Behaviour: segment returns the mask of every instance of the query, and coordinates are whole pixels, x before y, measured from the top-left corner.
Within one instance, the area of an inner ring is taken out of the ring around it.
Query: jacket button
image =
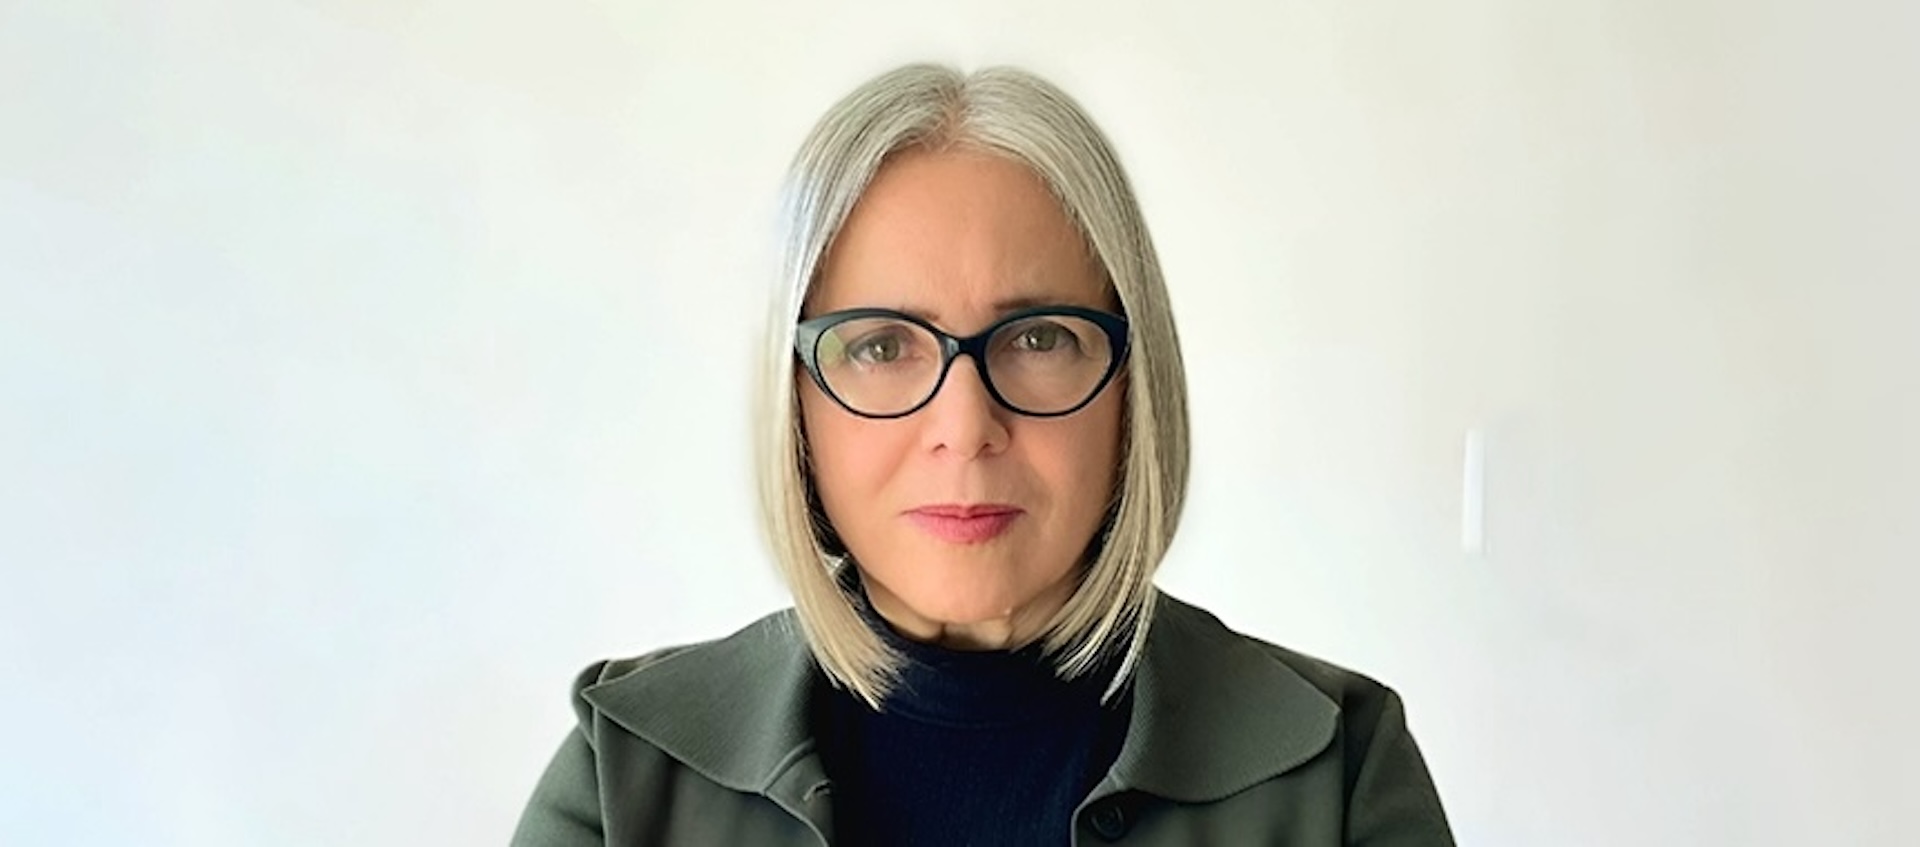
[[[1091,812],[1089,822],[1096,833],[1102,838],[1108,841],[1116,841],[1126,834],[1129,825],[1125,811],[1116,801],[1097,805]]]

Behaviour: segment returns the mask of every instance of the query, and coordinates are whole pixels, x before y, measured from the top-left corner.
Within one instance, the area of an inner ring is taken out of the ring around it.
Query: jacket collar
[[[1232,631],[1206,612],[1163,594],[1158,596],[1146,649],[1134,681],[1134,704],[1127,738],[1099,794],[1132,789],[1183,802],[1215,801],[1296,767],[1319,753],[1332,741],[1339,708],[1303,677],[1251,640]],[[582,697],[603,715],[714,782],[735,790],[766,794],[795,812],[825,782],[809,729],[811,696],[820,679],[791,610],[769,616],[725,639],[665,654],[583,690]]]
[[[1134,683],[1134,704],[1127,737],[1109,775],[1095,793],[1136,790],[1181,802],[1216,801],[1297,767],[1322,752],[1333,739],[1339,708],[1325,694],[1250,638],[1230,630],[1211,614],[1164,594],[1159,593],[1145,652]]]
[[[723,639],[657,655],[581,691],[581,697],[607,719],[643,739],[713,782],[734,790],[768,795],[800,816],[819,822],[802,809],[826,780],[814,749],[809,722],[811,694],[817,676],[795,615],[789,610],[766,617]]]

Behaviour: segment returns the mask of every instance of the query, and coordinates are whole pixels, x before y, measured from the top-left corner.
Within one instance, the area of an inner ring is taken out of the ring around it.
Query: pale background
[[[1104,123],[1132,172],[1167,271],[1192,379],[1196,467],[1187,519],[1162,584],[1245,630],[1371,673],[1402,690],[1462,842],[1487,845],[1912,844],[1916,778],[1914,564],[1920,561],[1920,217],[1920,5],[1710,2],[860,3],[74,2],[0,3],[0,843],[73,845],[501,844],[568,721],[567,682],[588,660],[723,634],[784,602],[753,526],[746,445],[749,364],[769,275],[773,194],[788,157],[817,113],[860,80],[908,59],[1022,63],[1064,84]],[[1486,439],[1486,550],[1463,550],[1463,443],[1473,429]]]

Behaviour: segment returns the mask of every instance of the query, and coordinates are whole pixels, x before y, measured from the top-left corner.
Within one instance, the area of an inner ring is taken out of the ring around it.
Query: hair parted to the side
[[[1097,668],[1115,647],[1126,652],[1109,694],[1117,691],[1133,670],[1147,636],[1156,597],[1152,579],[1176,529],[1187,486],[1189,454],[1185,373],[1162,274],[1132,188],[1103,133],[1068,95],[1044,79],[1015,68],[997,67],[966,74],[944,66],[916,63],[868,80],[829,109],[807,137],[791,167],[782,199],[783,260],[768,327],[764,380],[756,412],[757,470],[764,530],[795,602],[796,613],[812,652],[827,676],[877,708],[890,691],[900,659],[863,622],[836,571],[845,565],[826,517],[815,506],[796,390],[795,328],[824,256],[862,193],[890,154],[908,147],[962,147],[1010,157],[1040,175],[1081,230],[1130,321],[1131,350],[1124,374],[1127,407],[1122,458],[1112,507],[1076,591],[1039,637],[1061,676],[1071,678]]]

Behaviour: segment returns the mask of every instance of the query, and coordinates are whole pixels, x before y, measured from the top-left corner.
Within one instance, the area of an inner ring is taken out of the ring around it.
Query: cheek
[[[1065,518],[1074,524],[1073,531],[1092,528],[1080,525],[1096,522],[1104,515],[1118,479],[1121,448],[1122,403],[1105,396],[1076,415],[1059,423],[1068,424],[1050,433],[1047,444],[1029,454],[1038,462],[1045,462],[1041,472],[1060,500]]]
[[[883,477],[889,454],[874,423],[848,414],[810,382],[800,388],[801,413],[807,452],[814,482],[825,504],[831,508],[835,503],[875,488]]]
[[[1110,483],[1103,491],[1110,489],[1110,485],[1118,476],[1125,408],[1124,393],[1110,390],[1086,410],[1085,429],[1075,442],[1080,446],[1078,459],[1089,480],[1103,480]]]

